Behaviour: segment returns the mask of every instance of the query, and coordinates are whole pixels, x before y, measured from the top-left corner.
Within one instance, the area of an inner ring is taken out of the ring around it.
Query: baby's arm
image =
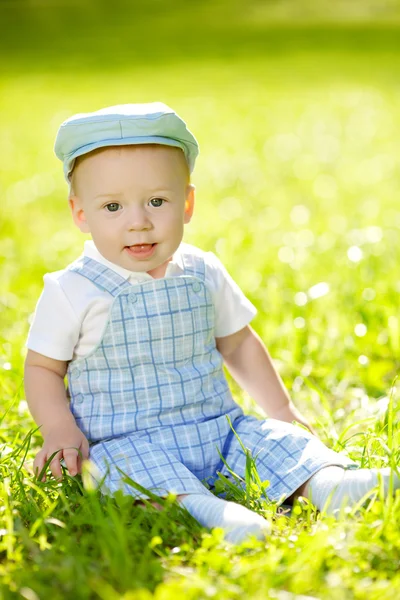
[[[44,438],[44,444],[34,460],[34,473],[38,475],[48,459],[54,452],[58,451],[49,465],[54,478],[62,478],[60,459],[64,460],[70,474],[75,475],[81,471],[82,460],[88,458],[88,441],[84,435],[77,426],[69,407],[64,382],[67,366],[67,362],[46,357],[32,350],[28,350],[25,365],[25,389],[26,397],[30,411]]]
[[[314,433],[312,427],[294,406],[282,381],[273,365],[267,349],[261,339],[249,325],[233,334],[225,337],[216,338],[217,348],[222,355],[227,368],[237,382],[265,411],[270,417],[280,420],[290,422],[294,420],[302,424]]]

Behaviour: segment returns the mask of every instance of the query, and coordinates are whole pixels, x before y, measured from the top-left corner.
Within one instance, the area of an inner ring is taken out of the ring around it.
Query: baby
[[[218,454],[218,448],[231,469],[243,477],[247,460],[228,422],[256,458],[259,477],[270,482],[267,494],[273,502],[301,495],[310,498],[319,510],[336,511],[345,503],[352,506],[373,489],[381,476],[388,490],[390,469],[360,469],[327,447],[309,431],[290,423],[294,420],[310,427],[293,405],[262,341],[249,325],[256,311],[215,255],[182,242],[184,227],[194,215],[195,187],[189,182],[198,152],[198,143],[181,118],[163,103],[116,105],[93,113],[74,115],[60,126],[55,147],[69,185],[69,202],[74,222],[82,232],[92,234],[81,256],[63,270],[46,275],[27,343],[25,374],[26,397],[32,414],[43,435],[44,444],[34,460],[34,471],[40,473],[49,457],[56,452],[49,466],[54,477],[62,477],[61,460],[72,477],[81,471],[82,461],[90,457],[101,476],[103,492],[111,494],[120,489],[136,498],[146,497],[143,487],[162,497],[173,491],[183,505],[204,527],[222,527],[229,542],[242,542],[250,533],[262,539],[268,531],[268,522],[247,508],[214,496],[203,483],[205,479],[212,488],[219,471],[229,478],[229,472]],[[241,387],[249,393],[271,418],[261,420],[245,414],[232,398],[223,369],[224,364]],[[121,470],[139,485],[137,489],[122,482]],[[67,375],[68,393],[63,383]]]

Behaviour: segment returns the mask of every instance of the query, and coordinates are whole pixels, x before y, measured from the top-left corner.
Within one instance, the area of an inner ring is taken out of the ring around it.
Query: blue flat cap
[[[107,107],[92,113],[83,113],[72,116],[61,124],[55,142],[55,152],[58,158],[63,161],[65,178],[68,180],[76,158],[102,147],[124,145],[158,144],[182,148],[191,173],[194,168],[195,161],[199,151],[197,140],[187,128],[185,122],[168,106],[160,102],[140,104],[129,104]]]

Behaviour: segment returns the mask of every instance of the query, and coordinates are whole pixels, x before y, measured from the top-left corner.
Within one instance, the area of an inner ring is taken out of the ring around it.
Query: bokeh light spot
[[[303,306],[307,304],[308,300],[307,295],[303,292],[299,292],[295,294],[294,301],[297,306]]]
[[[352,246],[347,250],[347,255],[350,261],[356,263],[361,261],[363,257],[363,251],[357,246]]]
[[[295,257],[294,252],[292,248],[287,246],[284,246],[279,249],[278,253],[278,257],[281,262],[286,263],[291,263],[294,259]]]
[[[298,225],[302,225],[307,224],[310,218],[310,210],[306,206],[302,205],[297,205],[292,208],[290,215],[290,218],[293,224]]]
[[[308,292],[308,296],[312,299],[316,299],[324,296],[328,294],[330,290],[329,284],[325,282],[321,282],[317,284],[316,284],[309,289]]]
[[[365,336],[367,332],[367,328],[365,324],[361,323],[359,323],[354,327],[354,331],[357,337],[363,337]]]
[[[364,300],[371,301],[375,299],[376,295],[376,293],[374,289],[372,288],[365,288],[362,293],[362,297]]]
[[[302,329],[305,327],[306,323],[305,319],[302,317],[296,317],[293,322],[296,329]]]

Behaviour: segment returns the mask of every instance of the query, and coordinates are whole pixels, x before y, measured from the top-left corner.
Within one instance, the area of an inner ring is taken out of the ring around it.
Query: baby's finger
[[[41,472],[42,472],[45,462],[45,452],[41,449],[37,454],[33,462],[33,471],[35,475],[36,478],[38,479]],[[44,471],[42,478],[39,480],[43,482],[46,481],[46,475]]]
[[[87,439],[85,438],[80,447],[82,454],[82,458],[83,460],[87,460],[89,457],[89,443]]]
[[[85,460],[88,460],[89,456],[89,448],[87,443],[87,450],[83,447],[81,447],[80,451],[78,454],[78,459],[77,457],[78,463],[78,472],[82,474],[82,465]]]
[[[78,453],[77,449],[73,448],[67,448],[63,450],[63,455],[66,467],[67,467],[68,471],[71,476],[75,476],[78,472],[78,460],[77,462]]]
[[[62,471],[60,463],[60,459],[62,458],[62,451],[58,451],[52,459],[49,465],[49,467],[53,475],[56,479],[62,479]]]

